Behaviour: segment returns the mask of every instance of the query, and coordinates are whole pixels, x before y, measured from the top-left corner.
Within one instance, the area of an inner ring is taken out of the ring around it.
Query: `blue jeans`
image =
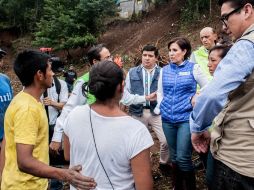
[[[227,166],[221,162],[217,160],[214,160],[214,174],[213,179],[212,190],[254,190],[254,177],[250,177],[244,176],[234,171]]]
[[[176,163],[181,171],[191,171],[193,170],[192,159],[192,152],[191,135],[190,131],[189,122],[175,123],[171,123],[163,121],[162,124],[163,130],[169,147],[170,153],[170,155],[172,163]]]

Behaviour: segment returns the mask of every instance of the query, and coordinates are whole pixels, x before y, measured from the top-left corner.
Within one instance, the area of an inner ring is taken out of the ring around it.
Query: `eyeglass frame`
[[[228,22],[229,17],[234,14],[241,10],[244,6],[241,6],[237,8],[226,14],[222,16],[221,17],[220,19],[223,24],[227,27],[227,23],[225,22]]]

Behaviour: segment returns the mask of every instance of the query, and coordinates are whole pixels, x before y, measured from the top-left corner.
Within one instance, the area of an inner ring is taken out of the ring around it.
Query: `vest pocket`
[[[254,119],[248,119],[248,122],[251,128],[254,129]]]

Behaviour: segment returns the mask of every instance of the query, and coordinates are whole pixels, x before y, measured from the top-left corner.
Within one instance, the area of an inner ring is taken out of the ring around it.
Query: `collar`
[[[151,69],[152,72],[154,70],[158,68],[158,65],[156,63],[155,66]],[[140,65],[141,66],[141,69],[148,70],[148,69],[147,69],[143,66],[143,64]],[[150,70],[150,69],[149,70]]]

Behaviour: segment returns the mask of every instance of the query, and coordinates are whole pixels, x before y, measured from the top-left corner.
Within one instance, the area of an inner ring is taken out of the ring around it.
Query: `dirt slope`
[[[184,0],[173,0],[166,3],[161,6],[157,9],[152,11],[147,15],[143,17],[141,21],[134,22],[126,21],[117,21],[108,26],[107,31],[100,37],[99,42],[104,43],[108,46],[112,53],[118,53],[122,55],[131,55],[136,54],[139,48],[144,45],[148,43],[154,44],[158,46],[162,55],[167,55],[167,44],[172,37],[183,36],[188,37],[190,40],[194,50],[199,44],[199,32],[203,27],[208,26],[214,27],[215,29],[219,30],[220,24],[218,17],[219,13],[218,8],[216,5],[210,18],[203,15],[201,19],[194,24],[192,23],[181,25],[180,15],[180,11],[183,6]]]
[[[113,23],[108,29],[106,33],[100,38],[100,41],[106,43],[113,53],[114,52],[125,54],[131,53],[141,45],[148,44],[146,43],[151,43],[160,45],[164,44],[164,40],[169,38],[174,35],[178,35],[179,27],[178,23],[179,21],[180,13],[179,9],[178,4],[174,3],[172,4],[166,4],[153,11],[147,15],[143,17],[142,21],[133,22],[121,21],[117,23]]]

